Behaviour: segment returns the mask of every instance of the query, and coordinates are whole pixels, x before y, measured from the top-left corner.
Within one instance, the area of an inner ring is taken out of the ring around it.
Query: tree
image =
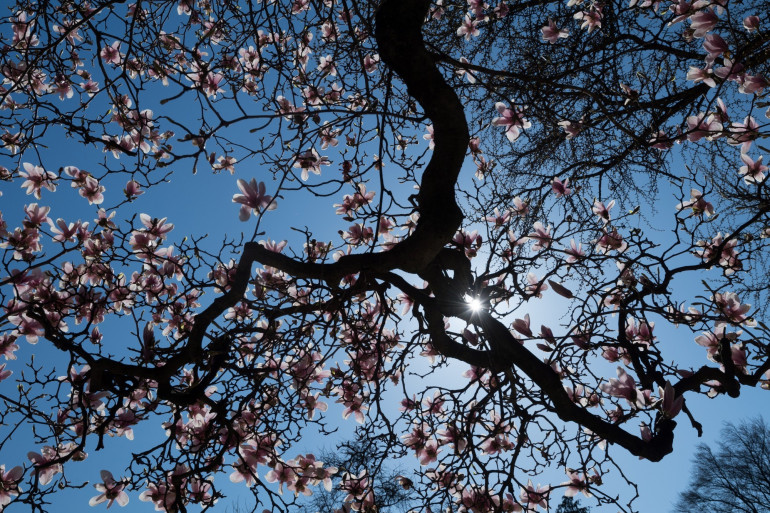
[[[557,508],[556,513],[590,513],[590,508],[580,506],[580,501],[576,500],[571,497],[565,496]]]
[[[371,485],[374,497],[376,511],[384,513],[403,513],[410,510],[414,504],[410,496],[413,484],[409,478],[401,475],[401,471],[388,468],[376,469],[379,464],[377,455],[381,452],[377,450],[376,441],[355,438],[339,443],[335,451],[322,451],[320,455],[325,464],[338,468],[337,479],[346,473],[357,476],[363,472],[372,474],[372,481]],[[339,487],[336,479],[329,490],[318,490],[309,497],[307,504],[303,505],[303,511],[310,513],[334,513],[344,501],[346,493]]]
[[[291,510],[307,494],[338,479],[344,510],[373,510],[376,476],[390,458],[411,458],[414,501],[426,508],[479,512],[545,509],[558,494],[590,493],[598,503],[617,501],[602,485],[617,449],[657,462],[673,451],[678,414],[700,431],[700,424],[684,400],[697,394],[739,397],[742,387],[769,386],[770,366],[766,312],[747,303],[764,304],[768,296],[768,194],[762,142],[768,135],[767,91],[770,50],[766,0],[674,2],[638,0],[512,2],[399,0],[239,1],[38,2],[18,0],[2,23],[0,171],[7,206],[0,217],[2,350],[0,427],[3,450],[30,432],[28,459],[1,462],[0,505],[23,504],[44,512],[59,490],[81,484],[70,477],[82,460],[149,424],[164,426],[164,434],[135,437],[131,460],[103,470],[92,505],[124,505],[135,494],[158,510],[185,511],[191,503],[207,509],[223,496],[221,480],[246,484],[263,510]],[[329,435],[342,420],[359,423],[361,436],[377,442],[367,468],[354,475],[325,463],[303,442],[311,434]],[[244,234],[234,236],[235,207],[222,219],[213,184],[231,187]],[[550,467],[564,468],[567,481],[534,485],[531,479]],[[705,348],[696,355],[670,350],[673,341]]]
[[[728,512],[748,512],[757,513],[770,510],[770,438],[770,430],[762,417],[758,417],[738,424],[728,423],[721,431],[718,448],[715,454],[709,446],[703,444],[699,445],[693,458],[692,479],[687,489],[681,493],[675,510],[682,513],[693,512],[713,513]]]

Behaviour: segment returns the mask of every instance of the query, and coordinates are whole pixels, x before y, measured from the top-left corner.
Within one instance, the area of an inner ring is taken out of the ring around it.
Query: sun
[[[465,299],[466,302],[471,311],[478,312],[482,309],[483,305],[479,298],[470,296],[466,296]]]

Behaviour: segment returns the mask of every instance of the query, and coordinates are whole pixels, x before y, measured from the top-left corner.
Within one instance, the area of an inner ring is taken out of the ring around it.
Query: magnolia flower
[[[428,141],[430,151],[431,150],[433,150],[435,146],[434,135],[434,129],[432,124],[428,124],[426,128],[427,129],[427,133],[423,135],[423,139]]]
[[[605,393],[613,397],[625,398],[629,404],[635,404],[638,393],[635,380],[629,375],[625,371],[622,367],[617,367],[617,371],[618,379],[611,378],[608,383],[604,383],[600,385],[600,389]]]
[[[104,484],[98,483],[94,486],[101,494],[90,499],[89,505],[94,506],[103,502],[108,501],[107,508],[111,507],[113,502],[117,502],[120,506],[124,506],[129,502],[129,498],[124,489],[126,485],[122,482],[116,482],[110,472],[106,470],[102,470],[100,474]]]
[[[551,44],[555,44],[559,38],[569,38],[569,31],[566,29],[559,29],[551,18],[548,18],[548,25],[541,28],[542,36],[543,40],[548,42]]]
[[[558,125],[565,131],[567,140],[571,139],[577,135],[582,131],[584,127],[582,121],[583,120],[575,122],[568,120],[563,120],[558,122]]]
[[[301,153],[297,156],[293,167],[301,169],[301,177],[303,181],[307,181],[310,172],[320,176],[321,173],[320,165],[329,165],[330,163],[326,156],[320,156],[314,148]]]
[[[472,84],[476,83],[476,78],[473,73],[468,71],[465,67],[459,67],[454,73],[459,77],[465,77],[468,81],[468,82]],[[465,57],[460,57],[460,63],[465,65],[470,63]]]
[[[137,196],[144,194],[139,183],[134,180],[129,180],[126,185],[124,189],[124,193],[129,200]]]
[[[471,15],[466,13],[465,17],[462,23],[456,32],[458,36],[462,37],[464,36],[466,40],[470,40],[471,37],[475,37],[479,35],[479,31],[477,27],[479,22],[476,20],[472,20]]]
[[[528,203],[520,198],[519,196],[516,196],[513,201],[514,205],[511,207],[513,212],[519,216],[524,216],[528,214],[530,209]]]
[[[689,208],[692,209],[692,216],[702,217],[704,213],[710,217],[714,215],[714,209],[712,204],[704,199],[701,191],[693,188],[691,191],[691,199],[681,203],[676,206],[677,211]]]
[[[513,329],[525,336],[532,338],[533,334],[530,327],[530,319],[529,314],[525,314],[524,319],[516,319],[512,325]]]
[[[743,21],[743,26],[748,32],[752,32],[758,30],[759,26],[759,17],[755,15],[746,17]]]
[[[606,206],[603,202],[601,202],[597,199],[595,199],[594,204],[592,210],[602,221],[606,225],[610,219],[610,215],[609,211],[612,209],[615,204],[615,200],[610,201]]]
[[[592,497],[592,494],[588,491],[588,487],[586,481],[586,474],[578,472],[569,468],[565,468],[565,472],[570,480],[561,484],[568,485],[564,493],[565,497],[574,497],[577,493],[581,492],[588,498]]]
[[[22,183],[21,187],[27,189],[26,194],[33,194],[37,199],[41,199],[41,191],[44,187],[53,193],[56,189],[56,184],[53,182],[57,179],[57,175],[53,172],[44,170],[41,166],[36,166],[29,163],[23,163],[24,171],[19,171],[19,174],[27,179]]]
[[[590,10],[578,12],[573,15],[573,18],[577,20],[582,20],[581,28],[586,29],[589,34],[595,30],[601,28],[602,24],[602,7],[594,4]]]
[[[103,47],[100,53],[100,57],[103,59],[106,64],[120,65],[124,56],[119,52],[120,45],[120,41],[114,41],[111,45]]]
[[[519,136],[522,129],[527,129],[531,127],[531,123],[523,116],[523,108],[515,106],[509,109],[503,102],[496,102],[495,107],[501,117],[493,118],[492,125],[497,126],[502,126],[506,127],[506,136],[510,142],[514,142]]]
[[[760,126],[752,116],[747,116],[742,123],[735,123],[730,124],[727,142],[731,145],[741,145],[741,152],[746,153],[750,148],[753,140],[759,137],[759,130]]]
[[[615,250],[619,253],[624,252],[628,247],[627,243],[623,240],[623,236],[614,228],[609,232],[605,227],[603,235],[596,241],[596,250],[605,254],[612,250]]]
[[[727,44],[722,37],[717,34],[708,34],[705,38],[703,45],[708,54],[706,60],[707,63],[713,63],[714,59],[727,52],[728,52],[728,48]]]
[[[722,135],[723,126],[713,114],[706,115],[702,112],[697,115],[687,117],[688,133],[686,139],[694,143],[704,137],[708,140],[712,140],[718,138]]]
[[[582,243],[577,243],[574,239],[570,239],[570,248],[564,249],[565,253],[569,255],[566,261],[569,265],[577,262],[586,256],[582,248]]]
[[[668,418],[674,418],[682,409],[684,401],[684,396],[678,396],[677,398],[675,391],[670,382],[666,381],[666,385],[665,388],[659,387],[659,393],[661,397],[659,404],[659,406],[664,415]]]
[[[716,87],[716,82],[713,77],[713,71],[710,65],[704,68],[700,68],[695,66],[690,67],[686,76],[687,80],[691,80],[696,84],[701,81],[710,87]]]
[[[551,181],[551,186],[553,191],[557,197],[567,196],[571,194],[572,190],[568,186],[569,182],[569,178],[566,178],[563,183],[559,178],[555,177]]]
[[[759,184],[765,180],[765,172],[768,171],[768,166],[762,165],[763,156],[761,156],[755,161],[746,154],[741,154],[741,160],[746,164],[739,169],[739,174],[744,176],[744,181],[748,184],[755,183]]]
[[[539,486],[535,487],[532,482],[529,480],[526,488],[522,487],[520,490],[520,498],[522,502],[527,504],[527,511],[535,511],[539,507],[546,509],[548,508],[548,500],[550,489],[548,486]]]
[[[0,465],[0,512],[11,502],[11,497],[19,495],[18,483],[23,476],[24,470],[21,466],[16,466],[6,472],[4,465]]]
[[[242,221],[248,220],[252,212],[258,212],[261,210],[273,210],[277,208],[277,204],[271,196],[265,194],[266,188],[263,182],[256,183],[255,179],[252,178],[250,183],[238,178],[237,183],[239,188],[243,194],[235,194],[232,199],[233,202],[242,204],[238,218]]]
[[[696,38],[702,38],[715,27],[719,20],[714,11],[709,9],[704,9],[693,14],[689,17],[691,24],[690,28],[693,30],[693,36]]]
[[[527,235],[526,240],[534,240],[535,242],[532,247],[533,251],[538,251],[548,249],[552,242],[552,237],[550,233],[551,229],[551,226],[546,227],[540,222],[538,221],[533,224],[533,232]]]

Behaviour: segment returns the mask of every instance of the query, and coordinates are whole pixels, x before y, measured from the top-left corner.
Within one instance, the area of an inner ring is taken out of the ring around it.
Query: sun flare
[[[477,298],[468,296],[467,298],[466,296],[466,301],[471,311],[476,312],[480,311],[482,308],[482,302]]]

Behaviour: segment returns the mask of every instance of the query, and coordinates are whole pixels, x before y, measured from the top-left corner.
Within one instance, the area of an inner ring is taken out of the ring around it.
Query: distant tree
[[[580,501],[568,496],[564,496],[561,502],[556,509],[556,513],[590,513],[590,507],[580,507]]]
[[[341,477],[345,474],[356,477],[370,485],[373,493],[375,510],[379,513],[405,513],[415,504],[411,499],[412,481],[398,468],[387,467],[376,462],[378,452],[381,450],[377,441],[367,440],[359,435],[338,445],[334,451],[321,451],[320,458],[327,465],[337,468],[337,477],[333,479],[333,485],[329,490],[319,487],[302,507],[302,513],[333,513],[339,510],[349,492],[340,486]]]
[[[759,513],[770,511],[770,429],[763,418],[759,417],[736,425],[729,423],[722,430],[717,451],[703,444],[697,448],[693,461],[692,479],[687,489],[681,493],[675,512],[680,513],[734,513],[738,512]]]

